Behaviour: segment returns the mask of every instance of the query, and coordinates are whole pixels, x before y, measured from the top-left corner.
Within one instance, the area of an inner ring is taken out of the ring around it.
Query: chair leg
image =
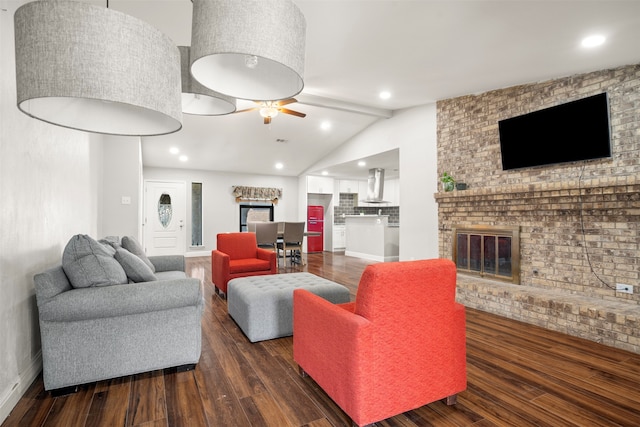
[[[442,400],[447,404],[445,405],[449,405],[449,406],[458,404],[457,403],[457,394],[456,394],[449,396]]]

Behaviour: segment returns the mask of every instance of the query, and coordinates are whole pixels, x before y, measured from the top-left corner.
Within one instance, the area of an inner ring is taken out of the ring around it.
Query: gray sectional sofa
[[[153,272],[150,276],[156,280],[133,283],[131,269],[126,267],[126,283],[109,283],[102,279],[92,283],[91,279],[117,268],[111,261],[116,258],[108,250],[109,258],[92,241],[91,255],[82,255],[80,265],[74,260],[76,268],[70,268],[67,256],[71,253],[79,253],[87,247],[77,244],[70,250],[68,245],[63,256],[63,264],[36,275],[34,279],[42,344],[43,374],[45,390],[57,392],[68,392],[77,385],[149,371],[172,367],[192,367],[198,362],[201,351],[201,320],[204,304],[202,285],[199,279],[186,277],[184,256],[143,257]],[[77,278],[81,273],[90,279],[86,284]],[[117,282],[122,282],[119,271]]]

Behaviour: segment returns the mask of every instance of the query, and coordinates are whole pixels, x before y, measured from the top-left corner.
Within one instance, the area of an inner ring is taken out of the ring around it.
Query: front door
[[[185,182],[145,181],[145,207],[144,230],[144,241],[145,251],[148,256],[157,255],[165,255],[184,254],[186,250],[186,203]]]

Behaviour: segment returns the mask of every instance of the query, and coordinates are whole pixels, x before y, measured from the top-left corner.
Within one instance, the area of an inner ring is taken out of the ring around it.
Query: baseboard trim
[[[0,397],[0,425],[6,420],[21,398],[35,380],[42,370],[42,355],[40,350],[33,359],[29,367],[18,375],[18,381],[13,386],[11,390],[4,396]]]

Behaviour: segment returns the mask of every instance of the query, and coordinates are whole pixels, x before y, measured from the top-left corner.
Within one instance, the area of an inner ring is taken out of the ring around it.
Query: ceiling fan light
[[[180,59],[178,50],[171,39],[147,23],[112,9],[78,2],[58,1],[34,1],[22,5],[14,14],[15,31],[17,107],[28,116],[56,125],[89,132],[119,135],[146,136],[174,133],[182,128],[182,116],[180,94]]]
[[[290,0],[275,0],[271,1],[257,0],[193,0],[192,39],[191,53],[192,57],[191,72],[194,78],[207,88],[236,98],[262,101],[290,98],[301,92],[304,86],[303,77],[305,53],[306,21],[300,9]]]
[[[263,117],[268,118],[272,118],[277,116],[279,112],[277,108],[273,107],[264,107],[259,110],[260,115]]]
[[[190,47],[186,46],[178,46],[181,58],[182,108],[183,113],[197,115],[223,115],[232,113],[236,111],[236,101],[233,97],[219,93],[205,87],[193,78],[190,72]]]

